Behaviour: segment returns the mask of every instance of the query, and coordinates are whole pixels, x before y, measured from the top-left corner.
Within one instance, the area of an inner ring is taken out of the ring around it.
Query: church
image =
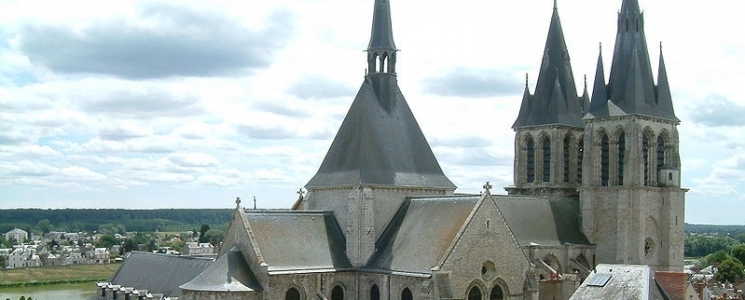
[[[683,241],[685,189],[680,188],[679,120],[675,115],[662,53],[655,82],[644,32],[644,17],[637,0],[623,0],[618,16],[616,40],[608,83],[600,53],[592,93],[578,93],[555,1],[536,87],[531,91],[527,83],[515,124],[514,185],[505,188],[509,195],[496,195],[488,181],[480,194],[460,194],[442,170],[397,84],[397,49],[394,43],[390,0],[375,0],[371,36],[367,49],[367,73],[319,169],[306,185],[307,192],[288,210],[262,210],[241,208],[239,200],[216,261],[201,267],[172,294],[180,299],[377,299],[463,299],[474,300],[519,299],[569,299],[598,264],[645,265],[656,271],[683,271]],[[110,285],[99,285],[100,300],[118,293],[116,274]]]

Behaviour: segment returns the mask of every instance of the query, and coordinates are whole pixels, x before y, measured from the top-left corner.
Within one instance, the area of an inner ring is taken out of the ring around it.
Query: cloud
[[[293,132],[286,128],[275,126],[264,127],[249,125],[237,125],[236,128],[237,131],[246,135],[250,138],[257,139],[280,140],[293,138],[299,136]]]
[[[443,139],[433,138],[430,144],[434,147],[441,146],[450,147],[473,148],[478,148],[487,147],[492,145],[492,141],[484,138],[473,136],[469,136],[465,137],[461,137],[449,139]]]
[[[163,91],[149,89],[145,91],[132,91],[124,90],[114,91],[99,98],[94,98],[84,99],[78,104],[80,109],[89,114],[103,114],[118,117],[125,117],[139,119],[151,119],[161,117],[179,117],[192,116],[201,113],[201,107],[199,98],[192,96],[188,96],[184,97],[172,95]]]
[[[319,99],[341,97],[345,96],[352,97],[354,96],[354,90],[346,84],[341,82],[337,82],[327,78],[316,76],[306,76],[291,86],[288,90],[289,93],[303,99]]]
[[[268,112],[275,114],[289,117],[294,118],[305,118],[311,115],[311,113],[296,107],[291,107],[272,102],[258,102],[253,105],[254,108],[260,110]]]
[[[55,24],[25,26],[19,34],[18,47],[34,64],[41,65],[55,72],[69,74],[90,73],[111,75],[131,79],[156,78],[179,76],[198,76],[228,75],[270,66],[275,51],[281,47],[292,34],[294,19],[289,13],[282,11],[273,13],[268,20],[269,25],[259,30],[248,29],[237,20],[216,12],[199,11],[167,4],[153,4],[142,7],[140,11],[141,20],[131,21],[122,19],[99,21],[79,30]]]
[[[711,127],[732,126],[741,126],[745,125],[745,105],[739,104],[718,95],[714,95],[707,97],[704,101],[700,103],[692,110],[690,116],[692,121],[698,123]]]
[[[519,95],[523,90],[523,84],[517,77],[499,70],[455,68],[444,75],[440,77],[427,78],[423,80],[423,93],[445,96],[479,97],[491,97],[498,96]]]

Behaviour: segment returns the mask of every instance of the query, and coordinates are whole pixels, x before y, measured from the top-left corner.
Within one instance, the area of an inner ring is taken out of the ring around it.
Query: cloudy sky
[[[175,1],[65,1],[1,0],[0,8],[0,208],[230,208],[236,196],[248,201],[255,196],[260,207],[287,208],[297,197],[296,191],[314,175],[363,78],[374,0]],[[478,192],[486,180],[498,188],[512,183],[513,132],[510,127],[518,111],[527,72],[531,89],[535,84],[553,5],[551,0],[496,1],[492,0],[392,0],[394,36],[400,50],[397,67],[399,84],[446,174],[459,186],[459,192]],[[661,41],[678,116],[683,166],[683,186],[690,189],[687,195],[686,221],[690,223],[741,224],[745,209],[745,105],[741,90],[745,79],[744,0],[641,0],[653,66],[657,65]],[[616,14],[622,0],[559,0],[559,9],[579,91],[585,74],[593,78],[600,45],[608,71],[615,37]]]

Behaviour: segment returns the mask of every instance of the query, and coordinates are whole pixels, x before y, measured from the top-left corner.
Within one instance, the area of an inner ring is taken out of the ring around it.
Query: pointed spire
[[[529,98],[532,103],[528,106],[524,102],[522,108],[529,106],[530,110],[523,114],[519,115],[515,125],[517,127],[556,124],[560,124],[579,127],[585,127],[582,120],[583,112],[580,99],[577,94],[577,90],[559,15],[556,1],[554,1],[554,7],[544,51],[543,58],[533,97],[523,97],[524,101]],[[555,101],[561,101],[561,103],[552,103]]]
[[[532,104],[532,96],[530,92],[529,83],[528,73],[526,71],[525,78],[525,87],[520,109],[516,120],[513,124],[512,128],[515,129],[525,126],[529,126],[532,122],[530,121],[531,113],[530,115]]]
[[[614,113],[633,115],[642,115],[666,119],[670,119],[674,115],[662,112],[671,110],[658,108],[659,98],[659,93],[654,80],[644,30],[644,15],[641,11],[638,0],[624,0],[618,15],[618,28],[614,52],[607,89],[608,94],[605,100],[610,100],[616,108]],[[595,96],[591,105],[591,112],[596,116],[602,116],[595,113],[598,109]]]
[[[395,44],[393,37],[392,24],[389,0],[375,0],[375,4],[372,28],[371,37],[368,47],[368,50],[397,50]]]
[[[580,105],[582,109],[583,116],[588,113],[589,109],[590,97],[588,90],[588,83],[587,76],[585,73],[584,78],[584,84],[583,93],[580,100]]]
[[[397,51],[393,37],[392,22],[391,17],[389,0],[375,0],[373,20],[371,32],[371,36],[367,51],[368,69],[366,75],[384,73],[395,74],[396,54]]]
[[[660,53],[658,74],[657,93],[657,104],[661,114],[666,117],[673,120],[679,120],[675,115],[672,101],[672,97],[669,84],[668,79],[664,57],[662,51],[662,43],[660,43]]]
[[[599,46],[599,52],[594,83],[593,91],[590,104],[589,111],[590,114],[595,117],[601,117],[608,116],[608,109],[607,105],[608,99],[607,86],[605,82],[604,73],[604,67],[602,55],[602,42]]]

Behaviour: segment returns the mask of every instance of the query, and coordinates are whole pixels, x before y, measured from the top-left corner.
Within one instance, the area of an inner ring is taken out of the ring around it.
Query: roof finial
[[[253,209],[256,210],[257,208],[257,203],[256,196],[253,196]]]
[[[528,84],[529,80],[529,74],[527,71],[525,74],[525,86],[528,87],[529,83]]]
[[[659,47],[660,47],[660,51],[662,54],[662,43],[660,40]]]
[[[588,84],[587,75],[585,72],[584,77],[584,89],[587,90]]]
[[[483,188],[484,188],[486,192],[490,192],[490,191],[493,187],[488,180],[484,185]]]
[[[240,207],[240,203],[241,203],[240,197],[237,197],[235,201],[236,205],[237,209],[238,208]]]
[[[553,6],[554,10],[557,10],[558,9],[557,0],[552,1],[554,2],[554,8]]]

